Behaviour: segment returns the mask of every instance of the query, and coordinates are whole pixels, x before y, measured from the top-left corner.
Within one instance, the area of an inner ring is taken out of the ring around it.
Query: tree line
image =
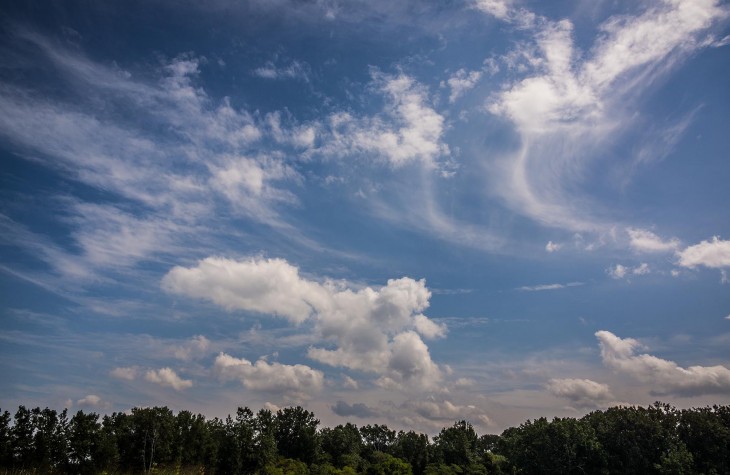
[[[184,410],[175,414],[168,407],[134,408],[128,413],[116,412],[108,416],[79,411],[69,418],[69,412],[20,406],[14,415],[0,409],[0,473],[71,473],[86,474],[111,473],[301,474],[322,475],[353,474],[384,475],[527,474],[730,474],[730,405],[679,410],[667,404],[656,403],[647,407],[614,407],[589,413],[581,418],[538,418],[496,434],[479,435],[468,421],[461,420],[432,437],[412,431],[396,431],[380,424],[357,426],[351,423],[321,428],[314,414],[300,407],[289,407],[273,412],[264,408],[255,413],[247,407],[239,408],[234,416],[210,419]]]

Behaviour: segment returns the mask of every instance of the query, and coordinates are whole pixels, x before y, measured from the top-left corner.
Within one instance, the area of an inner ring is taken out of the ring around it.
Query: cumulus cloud
[[[630,228],[626,230],[630,238],[630,247],[637,252],[667,252],[676,250],[680,244],[678,240],[675,238],[665,241],[652,232],[644,229]]]
[[[595,334],[599,342],[603,363],[608,367],[619,373],[626,374],[643,383],[650,385],[653,394],[662,395],[672,394],[676,395],[691,396],[706,394],[730,394],[730,370],[722,365],[710,366],[692,366],[685,368],[678,366],[675,362],[659,358],[645,353],[636,354],[644,346],[638,341],[631,338],[622,339],[608,331],[599,331]]]
[[[80,407],[85,408],[83,407],[90,408],[99,408],[105,406],[102,400],[98,395],[90,394],[76,401],[76,404]]]
[[[263,259],[253,258],[237,261],[223,258],[209,257],[199,262],[197,266],[189,268],[176,266],[165,275],[162,281],[162,288],[169,292],[194,298],[206,299],[228,310],[244,310],[280,316],[294,323],[301,323],[313,314],[315,302],[327,298],[327,289],[318,283],[300,278],[298,269],[282,259]]]
[[[110,373],[111,376],[117,379],[125,380],[130,381],[136,379],[138,371],[136,367],[118,367],[113,369]]]
[[[245,359],[236,358],[221,352],[216,358],[214,365],[214,370],[222,380],[238,380],[245,387],[252,390],[267,392],[277,392],[300,398],[308,398],[314,393],[321,391],[324,383],[324,376],[322,372],[302,364],[290,365],[283,364],[276,362],[270,363],[263,359],[259,359],[255,364]]]
[[[179,377],[173,369],[167,367],[156,370],[148,370],[145,374],[145,379],[150,382],[166,387],[170,387],[178,391],[189,388],[193,386],[192,380],[186,380]]]
[[[692,268],[699,266],[703,266],[711,268],[719,268],[730,267],[730,241],[721,239],[716,236],[710,241],[704,240],[697,244],[688,247],[677,253],[680,266]]]
[[[349,404],[339,399],[335,405],[331,406],[331,410],[336,414],[343,417],[352,417],[350,416],[365,418],[373,417],[377,415],[377,411],[362,403]]]
[[[594,407],[607,402],[613,398],[608,385],[596,382],[589,379],[576,379],[569,378],[565,379],[550,379],[546,386],[548,391],[556,396],[568,399],[580,407]]]
[[[297,325],[310,320],[320,337],[327,343],[332,343],[334,348],[312,346],[307,353],[310,358],[329,365],[354,369],[375,373],[381,376],[381,383],[400,385],[405,383],[421,387],[434,387],[441,377],[441,371],[431,359],[428,348],[420,337],[435,338],[445,335],[446,327],[431,320],[421,313],[428,307],[431,294],[423,280],[417,281],[406,277],[388,280],[387,284],[379,289],[368,287],[358,289],[348,288],[346,283],[329,281],[319,282],[301,277],[298,269],[282,259],[251,258],[239,260],[209,257],[190,268],[175,267],[163,278],[162,287],[171,293],[209,300],[229,310],[253,311],[282,317]]]

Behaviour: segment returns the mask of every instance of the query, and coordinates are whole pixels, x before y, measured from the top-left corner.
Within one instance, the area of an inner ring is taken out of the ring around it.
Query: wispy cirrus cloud
[[[543,284],[531,286],[524,286],[517,288],[517,290],[524,291],[529,291],[531,292],[538,291],[557,290],[567,288],[580,286],[585,285],[583,282],[570,282],[565,284],[556,283],[552,284]]]
[[[588,166],[600,158],[599,148],[606,138],[622,136],[633,121],[629,110],[639,94],[648,89],[662,76],[694,51],[705,46],[701,38],[719,19],[727,17],[727,10],[715,0],[706,0],[699,2],[659,2],[635,16],[618,16],[609,18],[601,26],[602,33],[587,51],[578,50],[573,39],[573,25],[569,20],[553,21],[534,15],[527,22],[525,9],[513,9],[509,2],[474,2],[477,8],[506,21],[515,22],[522,17],[521,24],[533,33],[533,42],[521,44],[511,57],[522,58],[523,77],[513,80],[489,99],[488,108],[490,112],[511,122],[520,136],[520,145],[514,153],[507,153],[494,175],[494,190],[511,208],[545,225],[576,231],[608,232],[616,223],[615,211],[604,208],[581,187]]]

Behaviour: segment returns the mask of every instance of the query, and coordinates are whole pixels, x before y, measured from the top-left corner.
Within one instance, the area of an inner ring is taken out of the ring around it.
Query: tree
[[[357,427],[350,423],[343,425],[339,425],[334,428],[325,428],[320,431],[319,437],[322,451],[326,456],[336,467],[342,468],[348,465],[356,469],[360,464],[360,456],[363,446],[361,435]]]
[[[31,417],[31,411],[21,405],[16,412],[14,416],[14,424],[10,432],[13,450],[13,458],[14,466],[22,470],[33,467],[34,456],[33,445],[33,437],[34,429]]]
[[[434,444],[444,463],[448,465],[455,465],[466,467],[479,462],[479,438],[472,425],[464,419],[457,422],[449,428],[445,428],[440,431],[439,435],[434,438]]]
[[[152,408],[133,408],[130,420],[134,441],[134,451],[142,468],[145,473],[150,473],[153,467],[158,464],[164,465],[174,463],[173,446],[175,431],[175,419],[171,410],[166,407],[154,407]]]
[[[395,457],[387,453],[381,452],[375,452],[374,459],[373,461],[366,471],[367,475],[412,475],[412,470],[410,464],[403,460]]]
[[[394,430],[390,430],[386,425],[367,425],[360,428],[360,432],[366,449],[371,453],[374,451],[389,453],[395,441],[396,433]]]
[[[730,469],[730,417],[724,421],[722,417],[722,408],[715,406],[681,411],[677,429],[680,440],[692,455],[693,469],[696,473],[728,473]]]
[[[200,414],[194,415],[188,411],[180,411],[175,418],[175,458],[178,464],[184,467],[201,466],[205,466],[206,460],[211,449],[212,440],[206,424],[205,417]]]
[[[255,443],[257,458],[257,465],[260,469],[274,462],[278,456],[278,451],[276,434],[277,428],[277,420],[269,409],[260,409],[256,415],[255,424]]]
[[[97,464],[101,462],[100,456],[101,454],[101,425],[98,421],[99,417],[96,413],[85,414],[80,409],[72,418],[69,425],[68,437],[69,449],[69,466],[70,470],[76,473],[87,474],[99,473],[100,468]]]
[[[275,437],[278,450],[281,456],[298,460],[310,464],[316,460],[318,449],[317,428],[319,421],[312,413],[298,406],[293,408],[285,408],[276,412]]]
[[[517,428],[510,428],[504,431],[497,444],[496,452],[506,457],[510,464],[520,473],[567,474],[600,473],[605,465],[602,449],[590,424],[570,418],[562,419],[556,418],[550,423],[545,417],[532,421],[528,421]]]
[[[414,473],[418,475],[423,474],[429,462],[429,443],[428,436],[424,434],[419,434],[413,431],[404,432],[400,431],[397,436],[393,449],[394,455],[404,460],[410,464]]]
[[[11,414],[7,411],[0,411],[0,468],[8,469],[12,467],[13,463],[13,446],[11,428],[10,424],[11,420]]]

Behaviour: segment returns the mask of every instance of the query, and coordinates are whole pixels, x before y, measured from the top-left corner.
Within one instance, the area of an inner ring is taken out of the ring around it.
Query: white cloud
[[[272,61],[267,61],[265,65],[252,71],[252,75],[267,79],[299,79],[308,82],[311,74],[311,67],[305,62],[294,60],[284,66],[278,66]]]
[[[641,263],[640,265],[632,269],[632,273],[635,275],[643,275],[647,274],[651,272],[648,264],[646,263]]]
[[[526,13],[523,20],[506,8],[505,2],[482,2],[482,9],[514,22],[534,33],[533,42],[520,43],[505,59],[520,76],[488,99],[488,110],[512,122],[521,138],[521,146],[498,160],[497,173],[490,174],[492,189],[513,209],[541,223],[575,231],[608,232],[614,225],[607,212],[587,193],[577,195],[575,190],[585,189],[586,169],[598,156],[604,142],[626,132],[640,118],[632,112],[637,98],[690,53],[704,46],[699,38],[719,19],[726,17],[725,9],[715,0],[703,0],[695,2],[666,1],[656,3],[637,16],[623,15],[610,18],[599,27],[603,33],[588,51],[577,51],[573,39],[573,26],[569,20],[554,21]]]
[[[437,323],[422,314],[414,316],[414,326],[418,333],[428,339],[440,338],[445,336],[447,331],[446,325]]]
[[[483,73],[480,71],[472,71],[468,72],[462,68],[455,72],[447,81],[451,91],[448,102],[453,103],[476,85],[481,78]]]
[[[324,383],[324,377],[323,373],[308,366],[299,364],[293,365],[287,365],[276,362],[270,363],[261,358],[253,364],[249,360],[236,358],[221,352],[216,358],[213,368],[222,380],[235,380],[240,381],[242,385],[248,389],[259,391],[284,393],[291,396],[302,398],[310,397],[314,393],[321,391]]]
[[[682,368],[672,361],[666,360],[647,354],[636,354],[642,347],[641,342],[630,338],[622,339],[607,331],[599,331],[595,334],[599,341],[603,363],[617,372],[629,375],[637,380],[650,385],[652,393],[660,395],[670,394],[690,396],[706,394],[730,394],[730,370],[723,366],[691,366],[687,368]]]
[[[298,269],[282,259],[250,258],[238,261],[210,256],[191,268],[175,267],[163,278],[162,287],[171,293],[209,300],[226,309],[251,311],[283,317],[293,323],[300,324],[308,320],[312,321],[317,333],[327,344],[334,343],[335,348],[311,347],[308,352],[309,357],[325,364],[376,373],[387,383],[433,387],[441,377],[440,369],[431,359],[428,349],[420,337],[433,338],[444,336],[447,327],[432,321],[420,312],[428,307],[431,294],[422,280],[418,281],[409,278],[393,279],[378,290],[368,287],[355,290],[347,287],[346,283],[329,281],[319,282],[301,277]]]
[[[210,348],[211,341],[201,334],[193,337],[187,342],[185,344],[177,346],[173,348],[173,353],[176,358],[185,361],[189,361],[204,356]]]
[[[178,376],[175,371],[168,367],[157,370],[148,370],[145,375],[145,379],[150,382],[161,385],[161,386],[170,387],[178,391],[192,387],[193,385],[193,381],[183,379]]]
[[[703,240],[698,244],[690,246],[678,252],[679,262],[680,266],[692,268],[699,266],[703,266],[711,268],[717,268],[730,267],[730,241],[726,240],[722,240],[716,236],[710,241]]]
[[[558,251],[562,246],[561,244],[553,243],[552,241],[548,241],[548,242],[545,247],[545,250],[550,253],[552,253]]]
[[[524,286],[517,288],[517,290],[524,291],[538,291],[555,290],[567,288],[571,287],[575,287],[585,285],[581,282],[569,282],[571,283],[563,284],[558,283],[550,284],[544,284],[532,286]]]
[[[444,131],[444,118],[429,105],[427,89],[408,75],[390,76],[374,72],[374,83],[389,100],[383,114],[372,117],[357,118],[347,113],[336,113],[329,117],[329,135],[324,138],[325,143],[318,151],[326,155],[345,156],[361,153],[383,159],[393,167],[400,167],[413,162],[419,162],[430,168],[437,167],[438,158],[449,155],[449,149],[442,139]]]
[[[102,400],[98,395],[90,394],[76,401],[76,404],[80,407],[85,408],[83,407],[90,408],[97,408],[105,406]]]
[[[635,275],[645,275],[650,273],[651,271],[648,263],[641,263],[640,265],[635,267],[625,266],[621,264],[616,264],[615,266],[609,267],[606,271],[611,278],[619,280],[625,277],[630,274]]]
[[[130,381],[136,379],[138,371],[136,367],[118,367],[113,369],[110,373],[111,376],[117,379],[125,380]]]
[[[576,379],[569,378],[565,379],[552,379],[547,383],[546,387],[549,392],[559,397],[567,398],[579,407],[594,407],[610,401],[613,397],[608,386],[608,385],[596,382],[589,379]]]
[[[474,0],[473,3],[474,7],[501,20],[507,19],[511,8],[511,0]]]
[[[327,290],[319,284],[300,278],[298,269],[282,259],[266,259],[254,258],[238,261],[222,258],[209,257],[199,262],[197,266],[190,268],[176,266],[165,275],[162,282],[163,289],[169,292],[189,297],[206,299],[228,310],[244,310],[277,315],[295,323],[300,323],[309,318],[314,309],[315,300],[326,298]]]
[[[608,269],[607,270],[608,273],[612,278],[617,279],[622,279],[626,274],[629,269],[628,268],[620,264],[616,264],[615,266]]]
[[[630,238],[630,247],[638,252],[666,252],[676,250],[680,244],[678,239],[674,238],[668,241],[664,241],[658,236],[652,232],[644,229],[628,228],[627,232]]]

